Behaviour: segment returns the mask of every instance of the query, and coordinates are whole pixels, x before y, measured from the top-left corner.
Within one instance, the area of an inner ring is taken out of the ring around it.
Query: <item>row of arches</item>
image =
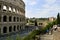
[[[0,23],[2,18],[3,22],[7,22],[7,20],[10,22],[20,22],[24,21],[24,19],[20,17],[13,17],[11,16],[7,17],[6,15],[2,17],[0,15]]]
[[[19,8],[18,8],[10,6],[3,4],[3,7],[0,3],[0,10],[3,9],[3,11],[7,11],[12,12],[19,14],[20,14],[20,12],[24,13],[23,12],[24,10],[25,9]],[[22,12],[21,10],[22,10],[23,10]]]
[[[16,31],[18,31],[22,29],[22,26],[16,25],[18,26],[12,26],[14,27],[10,26],[9,25],[9,30],[8,27],[4,26],[3,29],[3,33],[7,33],[7,31],[11,32]]]

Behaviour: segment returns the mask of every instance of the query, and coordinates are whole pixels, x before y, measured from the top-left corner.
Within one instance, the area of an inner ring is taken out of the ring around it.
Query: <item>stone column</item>
[[[1,23],[1,18],[2,18],[0,14],[0,21]]]
[[[3,3],[1,6],[1,11],[3,11]]]
[[[19,32],[20,30],[20,24],[19,26]]]
[[[19,23],[20,21],[20,16],[19,18]]]
[[[14,27],[13,25],[12,28],[12,32],[14,32],[14,29],[13,31]]]
[[[9,6],[7,6],[7,12],[9,12]]]
[[[12,23],[13,21],[13,15],[12,17]]]
[[[17,17],[15,15],[16,19],[15,19],[17,23]]]
[[[3,25],[1,28],[1,34],[3,34]]]
[[[7,33],[9,33],[9,25],[7,28]]]
[[[1,22],[3,22],[3,15],[1,15]]]

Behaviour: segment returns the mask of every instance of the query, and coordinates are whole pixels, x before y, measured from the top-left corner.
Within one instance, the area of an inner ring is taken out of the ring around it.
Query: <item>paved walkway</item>
[[[60,28],[58,29],[53,31],[52,35],[48,34],[50,35],[47,34],[41,35],[40,40],[60,40]]]
[[[43,34],[45,35],[41,35],[40,40],[53,40],[53,35]]]
[[[60,40],[60,31],[56,31],[52,34],[54,34],[54,40]]]

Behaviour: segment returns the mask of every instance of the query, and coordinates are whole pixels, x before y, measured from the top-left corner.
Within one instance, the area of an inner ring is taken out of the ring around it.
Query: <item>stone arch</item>
[[[0,35],[1,33],[1,27],[0,29]]]
[[[0,11],[1,9],[1,4],[0,6]]]
[[[16,31],[16,26],[14,26],[13,30]]]
[[[16,17],[13,17],[13,21],[15,22],[16,21]]]
[[[19,25],[17,25],[17,30],[19,30]]]
[[[12,20],[12,16],[9,16],[9,22],[13,21]]]
[[[3,11],[6,11],[7,10],[7,6],[5,5],[3,5]]]
[[[9,27],[9,32],[12,32],[12,26]]]
[[[15,10],[17,9],[13,8],[13,12],[17,11]]]
[[[10,5],[9,7],[9,12],[11,12],[12,11],[12,7]]]
[[[3,33],[7,33],[7,27],[5,25],[3,28]]]
[[[17,23],[19,21],[19,17],[17,17]]]
[[[0,17],[0,23],[1,21],[1,15]]]
[[[7,22],[7,16],[3,16],[3,22]]]
[[[21,31],[21,27],[20,25],[20,29]]]

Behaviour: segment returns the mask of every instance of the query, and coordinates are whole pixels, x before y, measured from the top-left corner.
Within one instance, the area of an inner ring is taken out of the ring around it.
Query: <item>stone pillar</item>
[[[3,22],[3,15],[1,15],[1,22]]]
[[[20,16],[19,18],[19,23],[20,21]]]
[[[1,23],[2,16],[1,14],[0,17],[0,21]]]
[[[19,26],[19,32],[20,30],[20,24]]]
[[[14,32],[14,29],[13,31],[14,27],[13,25],[12,28],[12,32]]]
[[[7,6],[7,12],[9,12],[9,6]]]
[[[1,6],[1,11],[3,11],[3,3]]]
[[[13,15],[12,17],[12,23],[13,21]]]
[[[17,23],[17,16],[15,20],[16,20]]]
[[[21,29],[21,24],[20,26],[20,31]]]
[[[9,25],[7,28],[7,33],[9,33]]]
[[[1,34],[3,34],[3,25],[1,28]]]
[[[11,11],[13,12],[13,7],[11,7]]]

